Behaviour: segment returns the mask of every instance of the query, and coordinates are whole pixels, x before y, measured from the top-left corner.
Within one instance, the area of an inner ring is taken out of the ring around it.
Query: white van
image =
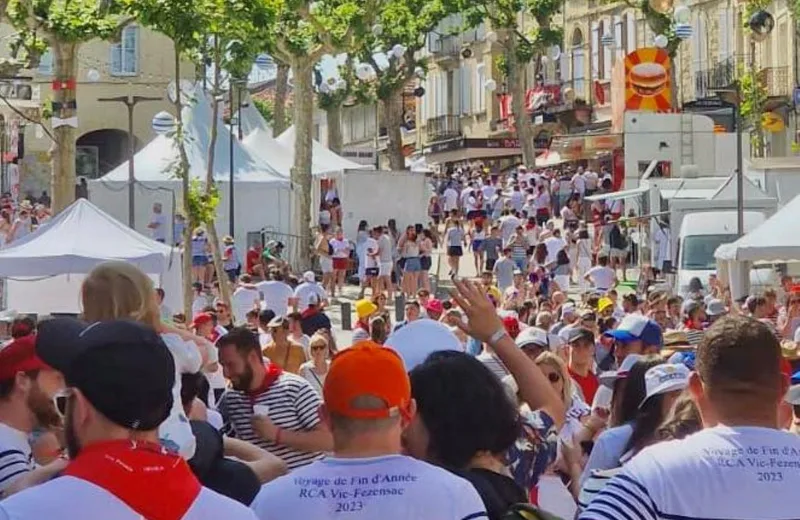
[[[690,279],[697,277],[707,290],[710,275],[716,273],[717,266],[714,254],[720,245],[733,242],[737,239],[737,211],[710,211],[686,214],[682,219],[677,244],[677,253],[676,274],[674,292],[683,296],[687,295]],[[754,293],[763,292],[767,287],[778,287],[778,276],[772,265],[764,264],[752,267],[750,274],[750,286]],[[765,221],[766,217],[763,213],[755,211],[744,211],[744,232],[748,233]]]

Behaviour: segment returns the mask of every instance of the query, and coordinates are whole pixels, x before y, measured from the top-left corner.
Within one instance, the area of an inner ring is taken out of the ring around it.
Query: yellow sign
[[[761,124],[763,129],[771,133],[775,133],[784,131],[785,127],[785,123],[783,119],[780,115],[775,112],[764,112],[762,116]]]

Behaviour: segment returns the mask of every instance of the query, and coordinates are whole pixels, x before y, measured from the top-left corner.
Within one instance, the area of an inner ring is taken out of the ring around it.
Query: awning
[[[548,167],[558,165],[569,161],[570,159],[563,158],[559,152],[551,150],[547,150],[537,157],[535,161],[535,166],[539,168],[544,167]]]
[[[620,200],[634,198],[645,193],[650,189],[646,186],[640,186],[633,189],[606,193],[585,197],[586,200],[591,201]]]

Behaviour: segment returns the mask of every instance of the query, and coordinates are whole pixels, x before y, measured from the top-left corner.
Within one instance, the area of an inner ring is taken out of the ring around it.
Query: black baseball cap
[[[173,402],[172,390],[175,382],[176,370],[172,355],[158,333],[150,327],[134,321],[118,320],[89,324],[73,319],[50,319],[40,323],[36,341],[36,354],[50,366],[63,374],[68,386],[77,388],[100,413],[116,424],[132,430],[147,431],[156,429],[169,415]]]
[[[594,344],[595,338],[594,333],[590,329],[583,327],[570,327],[566,335],[566,342],[570,344],[580,340],[586,340]]]

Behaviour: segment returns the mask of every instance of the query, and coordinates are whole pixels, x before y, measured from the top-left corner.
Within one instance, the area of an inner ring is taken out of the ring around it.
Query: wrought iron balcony
[[[460,116],[456,115],[445,115],[432,118],[428,118],[426,127],[428,142],[434,142],[460,137],[462,133]]]
[[[452,58],[458,58],[461,52],[463,43],[462,40],[459,36],[447,35],[435,35],[434,37],[429,39],[428,49],[437,59]]]
[[[731,56],[726,59],[718,62],[709,68],[696,72],[695,77],[695,98],[699,99],[714,96],[716,90],[729,88],[735,81],[737,77],[737,69],[743,60],[741,56]]]
[[[790,96],[792,92],[790,82],[790,72],[788,66],[781,66],[777,67],[768,67],[764,68],[759,71],[759,76],[766,89],[767,96],[776,97]]]

